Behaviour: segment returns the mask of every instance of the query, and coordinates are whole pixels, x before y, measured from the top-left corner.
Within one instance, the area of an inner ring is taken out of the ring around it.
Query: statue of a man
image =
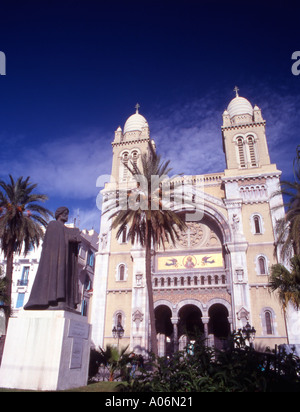
[[[68,220],[69,210],[65,207],[59,207],[55,213],[55,221],[51,221],[48,225],[45,235],[39,265],[28,303],[24,307],[25,310],[44,310],[49,309],[74,310],[79,302],[78,279],[77,268],[78,246],[80,242],[80,233],[78,228],[68,228],[64,225]]]

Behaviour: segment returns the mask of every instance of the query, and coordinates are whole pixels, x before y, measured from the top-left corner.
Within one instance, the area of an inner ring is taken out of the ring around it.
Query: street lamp
[[[256,332],[255,328],[249,324],[249,322],[247,322],[247,324],[243,327],[241,331],[244,339],[249,341],[250,347],[252,347]]]
[[[124,329],[119,321],[116,328],[116,326],[113,327],[112,332],[114,340],[116,338],[118,339],[118,343],[117,345],[119,351],[119,339],[121,339],[123,337],[124,333]]]

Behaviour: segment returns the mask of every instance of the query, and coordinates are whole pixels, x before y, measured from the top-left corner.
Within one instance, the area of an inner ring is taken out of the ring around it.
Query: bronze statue
[[[56,309],[63,310],[75,310],[79,302],[78,278],[77,269],[78,247],[80,240],[80,233],[78,228],[68,228],[64,225],[68,220],[69,210],[65,207],[59,207],[55,213],[55,221],[51,221],[48,225],[45,235],[38,269],[28,302],[24,307],[25,310],[52,310]]]

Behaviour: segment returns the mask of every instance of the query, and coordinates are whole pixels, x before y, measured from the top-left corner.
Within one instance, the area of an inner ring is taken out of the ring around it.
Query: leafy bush
[[[300,359],[292,354],[269,352],[261,353],[246,345],[244,340],[239,332],[233,336],[228,349],[221,351],[214,348],[205,347],[205,342],[198,337],[193,348],[193,354],[184,352],[177,352],[171,359],[165,358],[150,358],[148,366],[149,370],[140,370],[139,374],[133,379],[129,377],[127,384],[123,386],[123,391],[142,392],[257,392],[300,391]]]

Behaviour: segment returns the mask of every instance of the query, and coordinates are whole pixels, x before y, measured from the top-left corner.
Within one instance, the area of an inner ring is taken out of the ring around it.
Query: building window
[[[87,304],[86,300],[83,300],[82,302],[81,311],[81,315],[83,316],[87,316]]]
[[[20,280],[18,282],[18,286],[27,286],[28,284],[29,273],[30,267],[28,266],[24,266],[22,272],[22,276]]]
[[[265,313],[265,317],[266,333],[268,335],[273,335],[272,320],[272,315],[270,311],[266,311]]]
[[[239,162],[241,167],[244,168],[246,167],[245,155],[244,148],[244,142],[242,137],[241,137],[237,139],[238,150],[239,156]]]
[[[122,174],[123,181],[125,180],[126,182],[128,175],[128,171],[129,173],[128,167],[127,169],[129,158],[129,154],[128,152],[124,152],[122,156],[123,172],[123,176]]]
[[[94,253],[90,250],[88,251],[87,264],[88,266],[93,267],[94,265]]]
[[[118,280],[120,281],[124,281],[125,279],[125,266],[126,265],[122,264],[120,266],[119,264],[118,275]]]
[[[254,143],[254,139],[251,135],[251,137],[248,137],[248,145],[249,151],[250,163],[252,167],[253,167],[257,166],[257,162],[256,157]]]
[[[134,150],[131,155],[133,166],[134,164],[134,168],[138,167],[137,166],[138,156],[138,151]]]
[[[121,242],[123,243],[127,243],[127,228],[126,226],[123,230],[121,238]]]
[[[263,308],[260,316],[261,316],[263,334],[266,335],[277,335],[277,326],[275,321],[276,317],[275,313],[272,308],[268,307],[264,307],[266,308]]]
[[[120,310],[116,312],[113,317],[113,326],[118,327],[116,326],[121,325],[124,329],[125,321],[125,313]]]
[[[16,308],[20,308],[23,307],[24,303],[25,293],[18,293],[16,305]]]
[[[86,274],[84,284],[84,290],[87,291],[91,290],[91,280],[88,274]]]
[[[258,217],[257,215],[253,217],[254,224],[255,234],[262,234],[261,220],[259,216]]]
[[[261,256],[258,259],[259,271],[260,275],[266,275],[267,273],[267,266],[265,257]]]

